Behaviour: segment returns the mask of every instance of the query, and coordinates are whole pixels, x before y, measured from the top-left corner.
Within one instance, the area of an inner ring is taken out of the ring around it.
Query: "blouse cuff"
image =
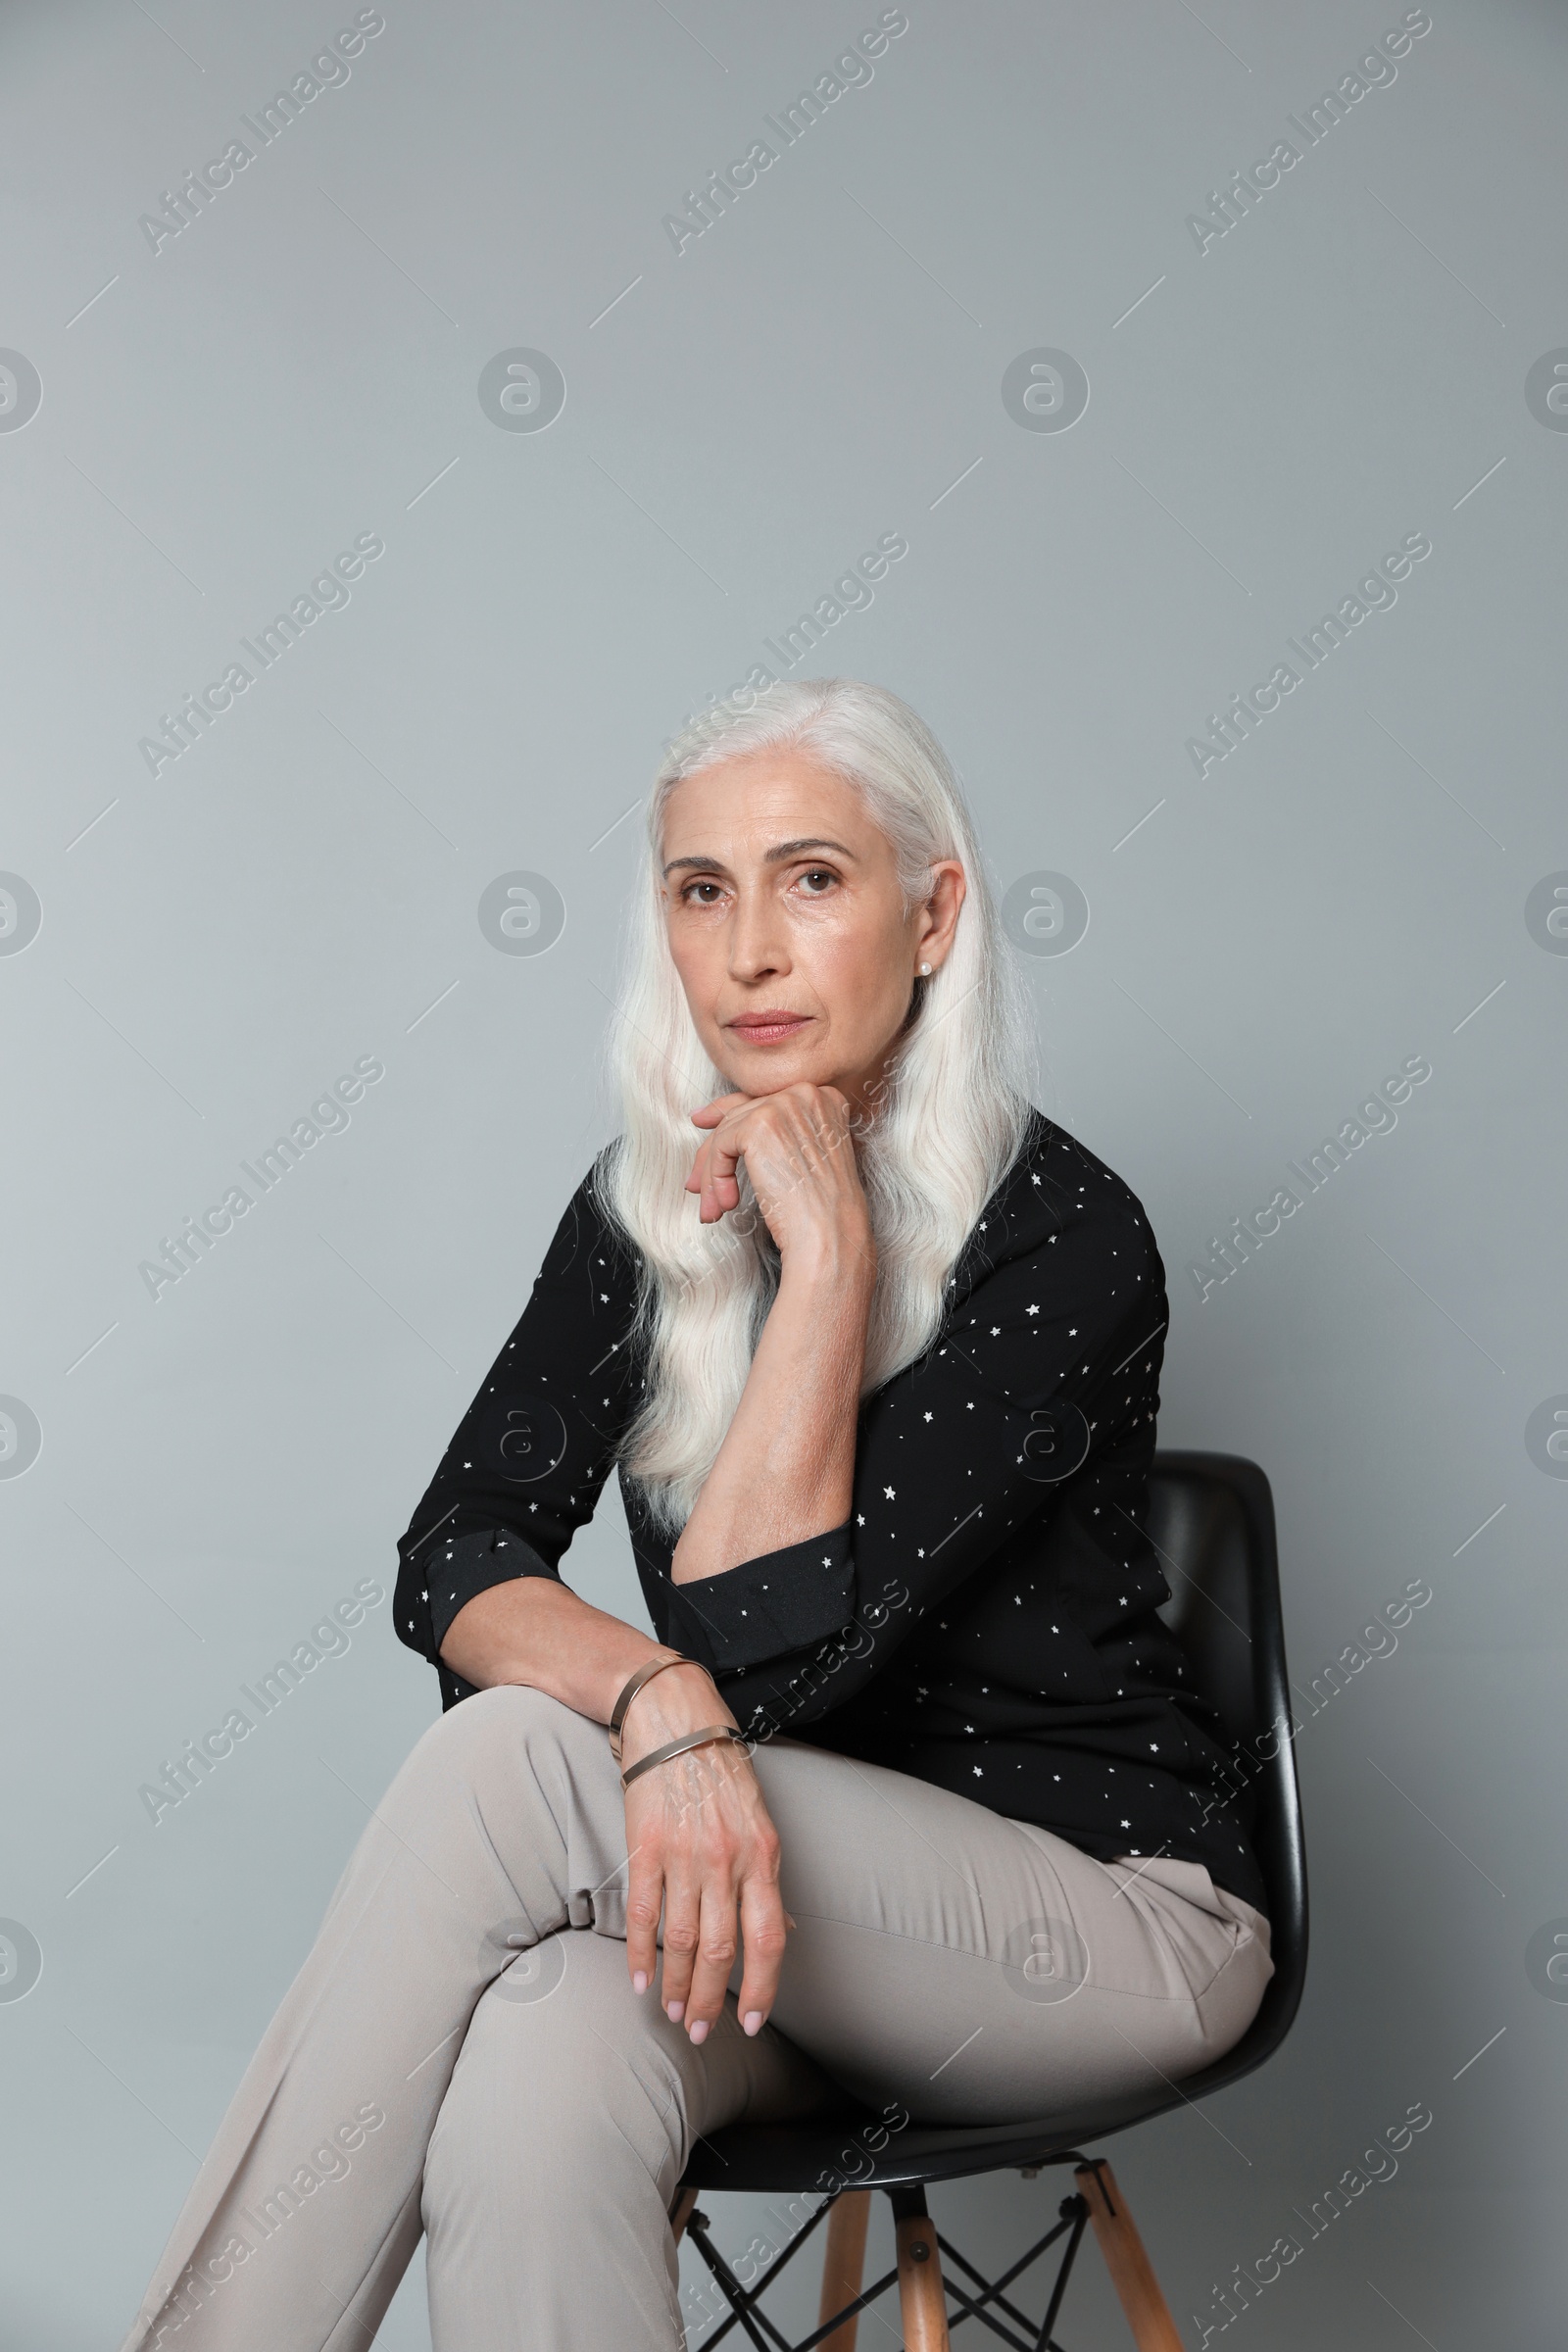
[[[672,1633],[692,1653],[722,1672],[744,1668],[813,1647],[842,1630],[854,1618],[855,1572],[849,1520],[841,1527],[756,1557],[718,1575],[670,1586]]]
[[[466,1602],[493,1585],[526,1576],[548,1577],[559,1583],[559,1574],[522,1538],[504,1530],[486,1529],[461,1536],[436,1548],[429,1559],[426,1572],[434,1645],[437,1655],[454,1620]]]

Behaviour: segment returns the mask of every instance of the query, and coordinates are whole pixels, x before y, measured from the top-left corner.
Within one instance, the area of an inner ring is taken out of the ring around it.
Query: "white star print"
[[[934,1360],[940,1359],[941,1368],[957,1377],[958,1387],[942,1392],[939,1383],[929,1383],[924,1394],[939,1393],[944,1407],[950,1414],[954,1403],[961,1400],[965,1410],[976,1411],[987,1401],[987,1385],[981,1360],[974,1355],[974,1336],[1044,1338],[1058,1351],[1061,1337],[1087,1337],[1093,1342],[1088,1359],[1073,1358],[1064,1368],[1058,1358],[1053,1380],[1060,1380],[1063,1393],[1076,1394],[1085,1404],[1092,1455],[1086,1483],[1091,1496],[1098,1494],[1101,1501],[1089,1501],[1089,1512],[1096,1517],[1111,1514],[1101,1540],[1103,1550],[1097,1592],[1085,1594],[1086,1617],[1082,1624],[1075,1618],[1071,1634],[1063,1638],[1058,1624],[1052,1635],[1058,1644],[1049,1663],[1029,1647],[1043,1641],[1045,1629],[1041,1615],[1036,1615],[1028,1628],[1019,1628],[1011,1644],[998,1638],[1000,1630],[994,1613],[1004,1603],[1002,1590],[983,1574],[973,1574],[999,1565],[996,1544],[1005,1533],[1018,1547],[1016,1568],[1029,1565],[1032,1557],[1027,1524],[1040,1508],[1040,1498],[1019,1491],[1019,1483],[1007,1470],[1009,1459],[1004,1436],[992,1447],[985,1443],[988,1432],[977,1429],[972,1444],[933,1447],[929,1454],[917,1446],[916,1483],[906,1518],[912,1523],[902,1527],[891,1515],[883,1522],[888,1540],[897,1543],[913,1534],[913,1516],[931,1514],[927,1524],[949,1525],[954,1522],[955,1543],[940,1545],[945,1562],[952,1551],[954,1566],[945,1586],[950,1604],[959,1606],[959,1616],[953,1621],[942,1621],[942,1631],[953,1631],[961,1644],[973,1638],[979,1653],[972,1666],[1004,1671],[1004,1681],[997,1686],[967,1684],[970,1693],[999,1694],[999,1709],[1018,1702],[1039,1716],[1031,1729],[1038,1743],[1032,1754],[1023,1745],[1014,1746],[1014,1758],[1024,1754],[1026,1762],[1014,1762],[1014,1771],[1025,1783],[1022,1790],[982,1800],[1006,1812],[1037,1819],[1048,1814],[1061,1820],[1086,1820],[1095,1803],[1115,1801],[1104,1785],[1105,1777],[1119,1777],[1119,1768],[1108,1767],[1103,1750],[1097,1756],[1083,1755],[1074,1760],[1071,1773],[1050,1769],[1054,1746],[1065,1764],[1069,1760],[1057,1744],[1057,1728],[1053,1720],[1060,1710],[1069,1710],[1087,1694],[1081,1686],[1087,1669],[1098,1678],[1095,1652],[1108,1668],[1112,1649],[1123,1643],[1123,1671],[1134,1671],[1133,1685],[1110,1687],[1107,1674],[1098,1687],[1114,1689],[1113,1693],[1154,1702],[1143,1719],[1146,1736],[1144,1753],[1160,1756],[1167,1742],[1147,1740],[1148,1721],[1163,1721],[1170,1708],[1164,1703],[1167,1693],[1175,1693],[1179,1704],[1187,1680],[1182,1663],[1175,1656],[1165,1657],[1160,1648],[1161,1636],[1149,1615],[1154,1601],[1168,1601],[1170,1590],[1147,1554],[1147,1542],[1140,1536],[1129,1540],[1129,1530],[1111,1538],[1110,1529],[1119,1525],[1120,1510],[1112,1512],[1112,1503],[1135,1509],[1140,1478],[1137,1468],[1120,1465],[1114,1472],[1101,1473],[1101,1430],[1105,1430],[1107,1441],[1119,1430],[1124,1436],[1135,1428],[1152,1431],[1157,1401],[1155,1380],[1160,1351],[1156,1341],[1149,1357],[1134,1357],[1133,1363],[1143,1368],[1134,1375],[1132,1365],[1119,1366],[1118,1379],[1131,1378],[1119,1400],[1112,1402],[1115,1381],[1107,1385],[1098,1418],[1088,1418],[1086,1390],[1126,1303],[1120,1295],[1130,1277],[1141,1298],[1148,1299],[1159,1292],[1159,1271],[1151,1248],[1152,1236],[1136,1200],[1114,1175],[1097,1163],[1095,1156],[1073,1144],[1049,1122],[1041,1119],[1034,1136],[1030,1160],[1010,1179],[1008,1191],[991,1204],[998,1212],[994,1219],[989,1212],[977,1219],[975,1229],[986,1248],[977,1251],[980,1267],[966,1274],[956,1264],[946,1278],[947,1287],[965,1288],[969,1303],[954,1311],[956,1302],[943,1301],[952,1319],[949,1328],[955,1344],[944,1346],[939,1337]],[[902,1381],[886,1398],[872,1424],[877,1448],[866,1461],[862,1455],[860,1492],[871,1501],[878,1494],[878,1474],[887,1481],[880,1491],[890,1505],[904,1490],[892,1475],[894,1462],[899,1465],[906,1485],[910,1472],[904,1467],[906,1456],[899,1448],[906,1443],[911,1417],[918,1426],[932,1431],[940,1413],[924,1403],[916,1374],[913,1383]],[[1092,1218],[1093,1240],[1088,1229],[1080,1229],[1080,1242],[1068,1244],[1069,1252],[1080,1251],[1085,1259],[1082,1288],[1077,1292],[1081,1307],[1094,1315],[1094,1322],[1080,1326],[1065,1326],[1057,1319],[1065,1303],[1057,1292],[1025,1298],[1020,1296],[1025,1282],[1032,1277],[1046,1287],[1045,1249],[1068,1238],[1064,1212],[1072,1207],[1087,1208],[1087,1184],[1096,1176],[1111,1190],[1105,1205],[1111,1214],[1097,1223]],[[936,1624],[924,1624],[931,1603],[918,1587],[924,1584],[924,1562],[932,1555],[930,1547],[917,1546],[918,1578],[908,1580],[916,1588],[906,1595],[909,1603],[905,1622],[927,1645],[925,1654],[910,1657],[916,1670],[935,1671],[939,1681],[933,1685],[918,1684],[904,1704],[913,1700],[926,1705],[934,1696],[950,1735],[956,1698],[963,1695],[970,1663],[966,1647],[961,1653],[964,1663],[960,1670],[954,1661],[950,1680],[950,1645],[935,1643]],[[637,1402],[639,1389],[645,1397],[654,1385],[650,1377],[633,1372],[630,1365],[617,1363],[614,1369],[617,1382],[624,1368],[626,1375],[624,1387],[602,1396],[598,1416],[605,1434],[592,1457],[585,1451],[582,1458],[586,1467],[578,1473],[589,1478],[596,1492],[604,1475],[614,1466],[620,1426]],[[1168,1778],[1162,1766],[1160,1776],[1144,1775],[1145,1795],[1136,1801],[1149,1807],[1142,1837],[1134,1843],[1130,1817],[1121,1817],[1122,1837],[1113,1850],[1145,1856],[1158,1847],[1162,1815],[1167,1815],[1173,1824],[1184,1815],[1176,1793],[1181,1784]],[[600,1293],[589,1292],[590,1301],[610,1306],[616,1329],[620,1328],[621,1306],[629,1301],[631,1279],[639,1264],[634,1253],[600,1243],[605,1254],[591,1259],[601,1283]],[[548,1376],[542,1365],[527,1356],[527,1348],[539,1337],[537,1322],[521,1342],[508,1342],[509,1352],[522,1351],[531,1379],[542,1381],[548,1377],[552,1393],[558,1396],[575,1379],[581,1384],[569,1399],[580,1408],[581,1392],[591,1387],[595,1375],[576,1372],[570,1351],[564,1351]],[[912,1722],[904,1727],[902,1738],[897,1722],[897,1697],[889,1685],[884,1685],[880,1714],[883,1730],[881,1742],[888,1761],[908,1765],[921,1752]],[[569,1310],[571,1296],[578,1301],[577,1326],[591,1330],[591,1318],[585,1328],[580,1315],[580,1281],[582,1235],[579,1227],[576,1257],[564,1270],[559,1259],[540,1277],[534,1291],[554,1292],[564,1311]],[[555,1476],[533,1490],[540,1499],[528,1504],[531,1514],[545,1518],[537,1543],[558,1524],[555,1515],[566,1513],[562,1494],[570,1477],[567,1463],[551,1465]],[[1231,1835],[1218,1834],[1217,1843],[1194,1808],[1186,1835],[1198,1840],[1189,1849],[1193,1859],[1201,1859],[1206,1846],[1230,1861],[1233,1845],[1238,1862],[1248,1853],[1245,1843],[1237,1843],[1235,1826],[1227,1823]],[[446,1490],[436,1512],[452,1501],[451,1486],[462,1481],[472,1497],[477,1481],[485,1477],[484,1467],[477,1460],[468,1464],[458,1450],[460,1439],[440,1467],[437,1477]],[[764,1638],[760,1624],[754,1628],[741,1606],[739,1590],[734,1588],[734,1601],[729,1620],[736,1629],[747,1628],[743,1639],[751,1646],[750,1671],[771,1666],[775,1642]],[[827,1552],[818,1555],[820,1564],[829,1569],[844,1567],[837,1550],[846,1534],[855,1540],[849,1549],[865,1550],[858,1536],[869,1535],[868,1512],[852,1507],[853,1523],[841,1531],[835,1531]],[[634,1529],[639,1567],[660,1577],[665,1549],[646,1526]],[[428,1637],[430,1614],[440,1580],[428,1590],[417,1614],[410,1616],[407,1631],[415,1647],[422,1647]],[[1072,1157],[1082,1176],[1073,1198],[1050,1164],[1050,1152],[1054,1149]],[[1020,1376],[1015,1370],[1009,1390],[997,1383],[992,1393],[994,1401],[1006,1412],[1019,1413],[1028,1406],[1020,1392]],[[990,1717],[983,1726],[959,1717],[960,1727],[973,1743],[973,1749],[987,1748],[1000,1736]],[[1188,1739],[1175,1738],[1182,1725],[1171,1716],[1178,1771],[1184,1770],[1184,1758],[1197,1762],[1200,1753],[1206,1762],[1206,1749]],[[501,1557],[507,1547],[507,1535],[489,1532],[481,1548],[495,1551],[494,1571],[500,1576],[512,1566]],[[758,1707],[753,1720],[764,1739],[789,1726],[773,1720],[775,1710],[772,1704]],[[958,1508],[948,1509],[948,1500],[976,1483],[980,1482],[976,1507],[964,1506],[970,1512],[967,1522]],[[442,1676],[443,1695],[455,1700],[469,1693],[466,1684],[448,1670]],[[1123,1569],[1123,1592],[1113,1599],[1104,1571],[1110,1560],[1117,1560]],[[1013,1605],[1021,1609],[1026,1592],[1032,1604],[1040,1587],[1026,1575],[1014,1591]],[[631,1350],[621,1340],[597,1335],[596,1353],[606,1349],[625,1357]],[[1124,1762],[1131,1762],[1130,1727],[1125,1727],[1115,1739],[1107,1741],[1111,1755],[1125,1747]],[[1118,1230],[1132,1251],[1128,1266],[1122,1268],[1118,1247],[1113,1246],[1109,1236]],[[859,1672],[874,1680],[881,1672],[881,1653],[865,1658]],[[994,1501],[1002,1507],[1002,1524],[994,1531],[985,1530],[984,1520]],[[970,1585],[961,1594],[953,1592],[954,1578],[959,1568],[958,1546],[969,1546],[958,1583]],[[1035,1210],[1028,1207],[1029,1193],[1022,1188],[1027,1171],[1030,1192],[1043,1191],[1050,1196]],[[458,1601],[459,1593],[441,1589],[442,1607],[434,1612],[437,1620]],[[1097,1620],[1086,1611],[1102,1611],[1108,1605],[1116,1606],[1116,1620]],[[1063,1788],[1061,1798],[1041,1802],[1047,1783]],[[504,1393],[506,1381],[490,1384],[486,1396],[486,1408],[492,1408],[498,1386]],[[1128,1633],[1120,1638],[1110,1632],[1110,1625],[1123,1618],[1128,1619]],[[1004,1314],[1011,1319],[986,1324],[981,1320],[989,1303],[995,1317]],[[833,1643],[817,1657],[843,1663]],[[971,1761],[971,1777],[984,1777],[989,1768],[978,1761]],[[997,1250],[989,1250],[989,1223],[998,1225]],[[753,1592],[771,1599],[769,1588],[758,1582],[751,1585]],[[570,1518],[573,1525],[582,1518],[571,1496]],[[1096,1791],[1091,1775],[1097,1767],[1101,1775],[1100,1790]],[[1066,1686],[1059,1693],[1050,1689],[1054,1677]],[[1136,1625],[1132,1623],[1131,1608],[1136,1600],[1140,1614]],[[991,1298],[986,1298],[983,1280],[992,1281]],[[1121,1280],[1112,1282],[1109,1269],[1113,1264]],[[935,1708],[921,1722],[938,1720]],[[416,1567],[408,1580],[416,1589]],[[1048,1328],[1045,1318],[1048,1305],[1053,1319]],[[965,1345],[956,1345],[959,1333],[965,1333]],[[1208,1807],[1205,1818],[1211,1827],[1212,1807]],[[1009,1652],[1015,1653],[1009,1666],[1004,1663]],[[1043,1685],[1036,1687],[1035,1675],[1044,1677]],[[911,1687],[901,1679],[903,1689],[908,1693]],[[736,1667],[737,1678],[749,1669]],[[827,1594],[827,1579],[823,1580],[822,1592]],[[1238,1890],[1244,1890],[1243,1881],[1237,1880]],[[1000,1267],[993,1262],[1000,1257],[1004,1262]],[[520,1541],[512,1533],[513,1546]],[[874,1406],[874,1397],[864,1400]]]

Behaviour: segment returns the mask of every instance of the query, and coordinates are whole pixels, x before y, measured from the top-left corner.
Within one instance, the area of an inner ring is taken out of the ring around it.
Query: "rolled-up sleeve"
[[[847,1627],[856,1613],[856,1577],[851,1519],[838,1528],[753,1558],[721,1574],[671,1587],[671,1640],[718,1671],[733,1671],[814,1646]]]
[[[560,1571],[519,1536],[500,1529],[482,1529],[433,1546],[424,1574],[433,1642],[438,1652],[453,1622],[466,1602],[496,1583],[530,1576],[545,1577],[561,1583]]]
[[[858,1437],[852,1516],[839,1530],[671,1590],[671,1635],[725,1678],[725,1693],[742,1719],[778,1731],[816,1720],[864,1689],[922,1622],[992,1562],[1026,1521],[1043,1528],[1107,1446],[1152,1447],[1154,1400],[1167,1312],[1163,1269],[1147,1222],[1124,1191],[1085,1199],[1031,1250],[984,1267],[927,1353],[864,1402]]]
[[[577,1530],[590,1521],[635,1401],[630,1338],[636,1299],[636,1257],[599,1201],[600,1158],[571,1199],[547,1250],[525,1309],[473,1397],[398,1544],[396,1622],[399,1638],[441,1670],[445,1703],[470,1691],[441,1661],[439,1648],[466,1602],[492,1585],[529,1575],[560,1579],[560,1562]]]

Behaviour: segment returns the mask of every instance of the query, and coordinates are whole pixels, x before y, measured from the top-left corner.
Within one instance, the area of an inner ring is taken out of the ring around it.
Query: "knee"
[[[569,1736],[569,1726],[585,1721],[576,1712],[542,1690],[524,1685],[503,1684],[484,1690],[445,1711],[422,1735],[414,1754],[427,1750],[449,1762],[480,1757],[495,1749],[530,1748]]]
[[[449,1709],[422,1733],[398,1778],[419,1785],[462,1786],[480,1792],[499,1778],[514,1786],[520,1769],[546,1775],[552,1761],[578,1749],[595,1728],[582,1716],[542,1690],[511,1683],[486,1689]]]
[[[612,2191],[623,2208],[652,2180],[667,2205],[683,2156],[685,2089],[677,2029],[629,1989],[623,1945],[591,1933],[566,1931],[545,1939],[543,1966],[514,1968],[494,1980],[475,2008],[427,2150],[425,2168],[426,2216],[450,2212],[475,2194],[475,2182],[503,2180],[509,2205],[525,2182],[534,2201],[574,2211]]]

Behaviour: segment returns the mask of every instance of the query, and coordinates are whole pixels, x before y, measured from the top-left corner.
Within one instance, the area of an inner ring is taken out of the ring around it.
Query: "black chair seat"
[[[699,2191],[794,2192],[815,2189],[828,2178],[839,2186],[888,2187],[1064,2161],[1082,2147],[1229,2085],[1261,2065],[1282,2042],[1299,2004],[1305,1970],[1307,1928],[1304,1859],[1293,1745],[1281,1729],[1291,1723],[1271,1494],[1262,1470],[1239,1456],[1176,1451],[1155,1454],[1145,1526],[1173,1590],[1160,1614],[1181,1639],[1198,1691],[1218,1709],[1258,1789],[1253,1844],[1267,1890],[1274,1973],[1253,2022],[1232,2052],[1175,2085],[1094,2100],[1027,2124],[950,2128],[913,2125],[889,2132],[885,2120],[847,2101],[843,2111],[794,2124],[733,2126],[703,2140],[692,2150],[682,2186]]]
[[[857,2108],[796,2124],[736,2126],[698,2143],[687,2166],[683,2185],[704,2191],[793,2193],[816,2189],[826,2176],[838,2185],[866,2188],[950,2180],[1003,2169],[1040,2166],[1079,2155],[1082,2143],[1129,2127],[1176,2101],[1164,2100],[1154,2107],[1143,2094],[1092,2102],[1041,2122],[962,2128],[910,2126],[891,2133],[885,2118]],[[873,2152],[867,2139],[885,2143]]]

